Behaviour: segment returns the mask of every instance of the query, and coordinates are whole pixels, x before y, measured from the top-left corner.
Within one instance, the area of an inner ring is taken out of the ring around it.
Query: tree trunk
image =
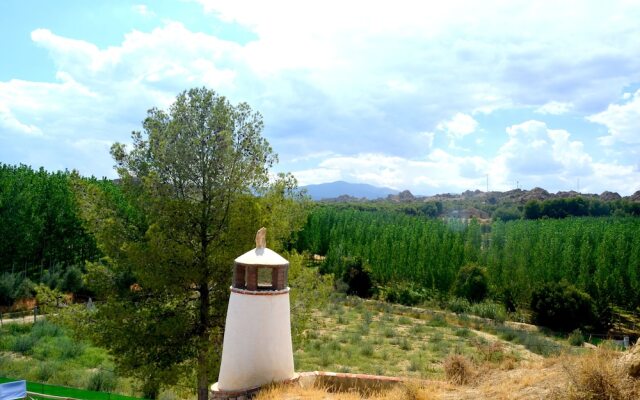
[[[149,379],[144,382],[143,387],[143,397],[147,399],[157,399],[159,394],[160,388],[159,382],[157,380],[153,379]]]
[[[199,319],[200,329],[198,341],[198,363],[197,370],[198,400],[208,400],[209,392],[208,360],[207,358],[209,342],[208,344],[209,318],[209,308],[210,298],[208,284],[206,283],[200,285],[199,291],[200,297],[200,311]]]

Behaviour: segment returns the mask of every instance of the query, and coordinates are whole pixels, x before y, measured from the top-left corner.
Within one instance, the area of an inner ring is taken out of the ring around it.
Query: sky
[[[341,180],[389,187],[424,195],[480,189],[499,190],[544,188],[552,192],[572,190],[597,194],[607,190],[629,195],[640,189],[640,0],[556,1],[489,0],[479,1],[335,0],[311,1],[180,0],[91,2],[87,1],[2,0],[0,8],[0,162],[59,170],[78,170],[84,175],[116,177],[109,149],[113,142],[131,143],[130,132],[139,130],[149,108],[167,109],[180,91],[205,86],[227,97],[232,103],[247,102],[264,116],[264,134],[280,158],[272,172],[292,172],[303,185]]]

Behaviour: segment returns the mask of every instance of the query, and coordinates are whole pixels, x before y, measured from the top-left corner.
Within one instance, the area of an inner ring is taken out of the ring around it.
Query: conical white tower
[[[234,273],[225,327],[221,364],[218,382],[212,386],[212,394],[214,398],[239,398],[268,383],[291,380],[295,377],[291,335],[289,289],[287,285],[288,261],[276,253],[266,247],[266,229],[261,227],[256,236],[256,248],[237,258],[234,264]]]

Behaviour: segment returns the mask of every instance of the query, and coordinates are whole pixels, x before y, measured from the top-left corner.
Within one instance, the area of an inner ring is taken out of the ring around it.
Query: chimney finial
[[[262,227],[257,232],[255,240],[257,249],[264,249],[266,246],[266,228]]]

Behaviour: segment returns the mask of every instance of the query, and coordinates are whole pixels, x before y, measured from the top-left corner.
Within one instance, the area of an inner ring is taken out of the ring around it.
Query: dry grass
[[[451,382],[457,385],[463,385],[471,383],[474,379],[476,374],[472,363],[464,356],[456,354],[452,354],[446,358],[443,365],[446,378]]]
[[[572,400],[630,400],[640,398],[640,385],[638,380],[629,376],[625,370],[617,366],[617,361],[620,353],[604,348],[600,348],[590,353],[565,363],[564,368],[569,379],[569,384],[564,391],[559,392],[557,397]]]
[[[304,388],[297,386],[288,385],[280,386],[271,386],[261,391],[255,398],[255,400],[355,400],[367,399],[372,400],[433,400],[437,399],[429,388],[418,382],[410,381],[399,385],[387,391],[366,396],[356,392],[338,393],[332,393],[321,387]]]

